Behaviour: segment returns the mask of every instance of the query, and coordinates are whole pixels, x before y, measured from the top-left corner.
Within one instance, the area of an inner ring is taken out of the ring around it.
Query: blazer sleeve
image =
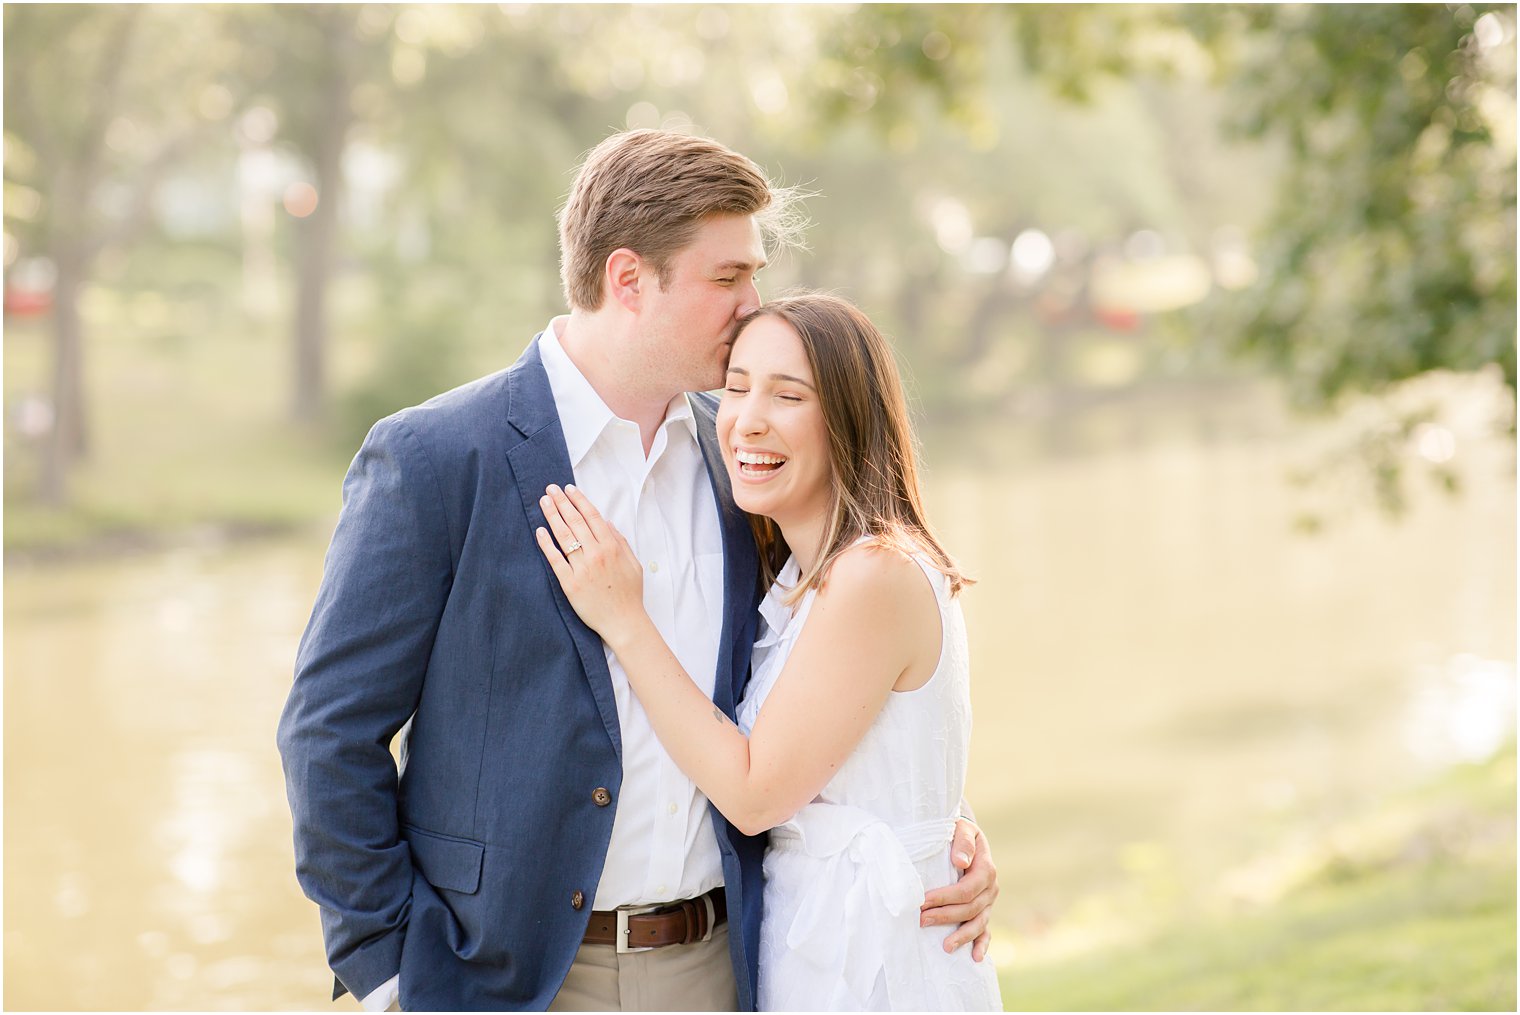
[[[279,724],[278,736],[293,819],[297,877],[305,894],[319,905],[329,962],[338,980],[335,997],[347,990],[362,998],[397,973],[411,902],[413,874],[409,848],[399,835],[397,799],[398,773],[388,745],[416,709],[433,644],[451,585],[454,557],[441,488],[423,444],[402,418],[391,417],[372,428],[343,482],[343,507],[326,560],[320,591],[297,655],[294,683]]]

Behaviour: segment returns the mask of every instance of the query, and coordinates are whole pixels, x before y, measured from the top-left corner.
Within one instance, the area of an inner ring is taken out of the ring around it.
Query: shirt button
[[[575,890],[571,897],[571,904],[573,909],[578,910],[582,909],[584,905],[585,899],[583,892],[579,890]]]
[[[658,561],[651,561],[648,566],[648,570],[652,573],[657,573],[659,569]]]
[[[593,791],[592,798],[595,804],[599,807],[605,807],[609,805],[611,801],[611,795],[607,788],[603,787],[598,787]]]
[[[670,802],[667,809],[669,815],[675,815],[678,810],[678,805],[674,802]]]
[[[663,884],[656,887],[656,893],[663,896],[667,891],[667,886]]]

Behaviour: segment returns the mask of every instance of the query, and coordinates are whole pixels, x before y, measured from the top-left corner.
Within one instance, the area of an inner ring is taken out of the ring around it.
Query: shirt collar
[[[552,319],[543,331],[540,340],[540,354],[559,415],[572,468],[578,466],[609,425],[618,418],[607,405],[564,350],[558,338],[558,331],[569,318],[562,315]],[[696,422],[687,393],[679,393],[668,404],[662,427],[675,423],[686,431],[694,442],[697,438]]]
[[[794,555],[789,557],[759,605],[759,612],[766,630],[762,632],[754,647],[762,648],[774,645],[786,630],[794,615],[795,606],[789,606],[783,600],[796,586],[800,580],[800,568]]]

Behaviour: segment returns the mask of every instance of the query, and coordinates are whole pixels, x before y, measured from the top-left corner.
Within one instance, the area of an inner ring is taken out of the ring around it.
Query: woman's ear
[[[629,311],[636,312],[641,308],[640,294],[643,275],[643,259],[635,252],[626,248],[618,248],[608,256],[605,266],[605,280],[613,299]]]

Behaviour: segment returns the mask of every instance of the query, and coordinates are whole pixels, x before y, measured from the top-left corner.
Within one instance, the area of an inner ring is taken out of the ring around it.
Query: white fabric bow
[[[828,862],[828,870],[813,883],[819,887],[805,898],[786,933],[787,947],[816,963],[821,971],[844,969],[847,977],[844,985],[855,1008],[865,1007],[879,977],[883,976],[889,998],[907,998],[910,985],[922,986],[927,975],[916,936],[922,933],[917,916],[925,890],[914,863],[942,852],[954,834],[954,820],[932,821],[895,830],[867,811],[844,805],[816,802],[805,806],[792,820],[771,831],[771,849],[795,849]],[[884,960],[888,955],[909,960],[888,965]]]

